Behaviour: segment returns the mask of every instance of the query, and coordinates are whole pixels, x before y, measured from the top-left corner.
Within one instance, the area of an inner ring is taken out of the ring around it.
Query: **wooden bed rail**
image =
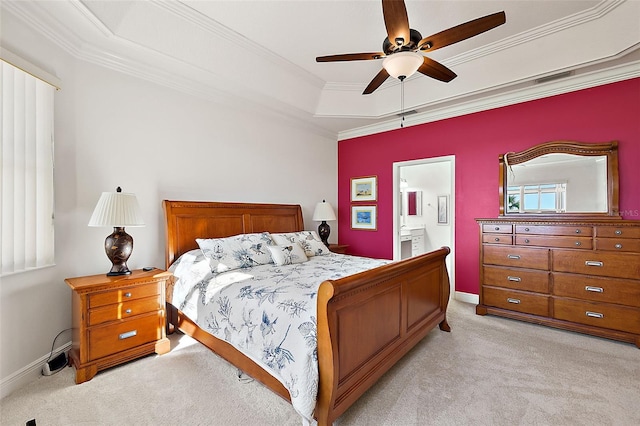
[[[389,369],[437,325],[444,331],[451,331],[446,319],[446,311],[450,294],[449,282],[445,259],[450,252],[448,246],[438,250],[398,263],[394,263],[337,280],[329,280],[322,283],[318,293],[318,354],[320,375],[316,414],[319,425],[330,425]]]

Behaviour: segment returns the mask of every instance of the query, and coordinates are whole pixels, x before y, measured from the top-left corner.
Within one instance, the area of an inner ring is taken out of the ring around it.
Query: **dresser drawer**
[[[126,302],[108,305],[92,309],[89,310],[88,319],[88,325],[91,326],[111,321],[128,318],[133,316],[156,311],[162,309],[158,296],[153,296],[151,297],[128,301]]]
[[[626,253],[617,253],[597,251],[587,252],[576,250],[554,250],[552,265],[554,271],[621,278],[640,279],[640,257],[638,254]]]
[[[88,303],[90,308],[132,300],[161,294],[161,286],[164,285],[164,281],[159,283],[155,281],[148,284],[139,285],[134,287],[129,287],[97,293],[90,294],[88,297]]]
[[[483,266],[483,284],[487,285],[541,293],[549,293],[549,272],[545,271],[508,268],[495,266]]]
[[[541,246],[559,248],[571,248],[591,250],[592,248],[593,241],[591,237],[579,237],[557,236],[524,235],[516,235],[516,245],[531,246]]]
[[[627,227],[605,226],[596,226],[596,237],[623,238],[640,238],[640,226]]]
[[[611,278],[604,278],[561,273],[553,273],[553,294],[557,296],[569,297],[573,298],[599,302],[613,303],[637,307],[640,307],[640,281]]]
[[[544,235],[567,236],[584,236],[589,237],[593,235],[593,228],[590,226],[561,226],[539,225],[516,225],[516,234],[533,234]]]
[[[164,325],[164,319],[161,311],[153,314],[138,317],[128,320],[122,321],[120,324],[107,326],[100,326],[89,329],[89,360],[95,360],[113,354],[162,338],[162,332]]]
[[[486,264],[525,268],[545,270],[549,270],[549,250],[540,248],[539,249],[533,248],[513,247],[485,245],[483,248],[483,263]]]
[[[561,320],[569,321],[587,325],[640,334],[640,309],[608,304],[574,300],[570,299],[554,298],[553,302],[554,310],[554,318]]]
[[[549,296],[541,295],[513,290],[495,288],[484,286],[482,290],[483,294],[483,302],[485,305],[541,316],[549,316]]]
[[[596,238],[596,249],[599,250],[615,251],[624,252],[640,252],[640,239],[609,238]]]
[[[506,233],[511,234],[513,231],[513,225],[511,224],[483,224],[482,227],[482,232],[485,233]]]
[[[482,243],[502,244],[511,245],[513,244],[513,235],[495,234],[483,234],[482,239]]]

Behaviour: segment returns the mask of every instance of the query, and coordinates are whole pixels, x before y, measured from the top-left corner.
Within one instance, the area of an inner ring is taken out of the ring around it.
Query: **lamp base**
[[[318,234],[321,240],[325,245],[328,249],[329,245],[328,239],[330,234],[330,226],[325,222],[327,221],[322,221],[320,225],[318,227]]]
[[[127,266],[126,262],[132,253],[133,245],[133,238],[125,232],[124,227],[114,227],[114,232],[105,239],[105,251],[107,256],[112,263],[112,268],[107,274],[107,276],[113,276],[128,275],[132,273]]]

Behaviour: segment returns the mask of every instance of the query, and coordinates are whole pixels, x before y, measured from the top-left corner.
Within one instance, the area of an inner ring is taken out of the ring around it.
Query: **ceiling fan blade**
[[[332,55],[316,57],[316,62],[330,62],[343,61],[366,60],[370,60],[382,58],[386,56],[383,52],[373,52],[371,53],[364,53],[344,54]]]
[[[388,36],[388,39],[392,46],[395,46],[394,50],[410,42],[410,31],[408,17],[406,10],[405,4],[403,0],[382,0],[383,15]]]
[[[363,93],[363,95],[368,94],[370,94],[376,90],[389,76],[388,72],[383,68],[381,70],[374,78],[365,89]]]
[[[425,75],[444,82],[448,82],[454,79],[457,75],[447,67],[436,61],[425,56],[422,64],[417,71]]]
[[[425,50],[432,51],[462,41],[492,29],[505,23],[506,21],[506,16],[504,11],[482,17],[459,25],[422,39],[418,45],[420,50]]]

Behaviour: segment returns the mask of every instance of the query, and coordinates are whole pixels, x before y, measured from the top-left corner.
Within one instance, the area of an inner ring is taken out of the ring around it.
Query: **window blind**
[[[6,275],[54,264],[54,244],[53,141],[54,87],[2,60],[0,64],[1,95],[0,184],[0,231],[1,241],[0,252],[1,266],[0,275]]]

